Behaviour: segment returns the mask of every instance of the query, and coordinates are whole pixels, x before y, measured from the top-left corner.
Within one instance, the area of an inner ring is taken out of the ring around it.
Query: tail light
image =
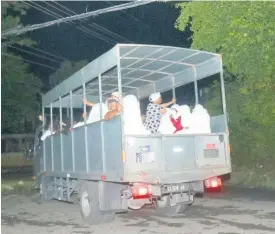
[[[208,179],[204,181],[204,184],[207,189],[216,188],[220,188],[222,187],[222,183],[221,179],[217,177],[213,177],[213,178]]]
[[[150,197],[150,193],[149,188],[147,184],[135,184],[131,187],[132,191],[132,197],[135,199],[148,198]]]

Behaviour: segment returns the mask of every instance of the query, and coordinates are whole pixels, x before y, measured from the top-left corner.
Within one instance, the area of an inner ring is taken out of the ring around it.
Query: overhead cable
[[[60,63],[60,61],[53,59],[47,57],[40,54],[35,53],[19,48],[11,45],[7,45],[7,47],[15,49],[20,51],[23,52],[33,55],[40,58],[45,59],[52,61],[56,63]]]
[[[128,38],[123,37],[118,34],[117,34],[102,26],[96,23],[87,23],[88,21],[87,19],[83,19],[80,21],[84,22],[88,25],[93,28],[95,28],[100,31],[104,32],[104,33],[112,35],[125,41],[128,42],[133,43],[127,39]],[[65,6],[53,0],[51,0],[52,2],[53,3],[68,11],[66,12],[58,8],[59,10],[68,15],[72,15],[70,14],[71,13],[76,14],[77,14],[76,12]],[[50,5],[49,3],[46,4]],[[69,14],[68,12],[71,12]]]
[[[20,60],[24,61],[38,65],[49,68],[54,70],[58,70],[58,69],[51,66],[46,65],[41,63],[39,63],[29,60],[24,59],[17,56],[12,55],[5,53],[2,52],[1,54],[5,56],[14,58]]]
[[[76,26],[77,25],[75,23],[71,22],[65,22],[68,24],[75,26],[79,30],[85,33],[102,40],[112,45],[118,44],[117,43],[117,42],[110,39],[90,30],[87,28],[83,26]],[[40,11],[45,14],[49,15],[57,19],[59,19],[63,17],[63,16],[47,8],[40,5],[39,4],[32,1],[28,2],[30,3],[24,2],[24,3]],[[44,3],[46,3],[45,1]]]
[[[29,25],[31,26],[22,27],[18,26],[17,28],[9,29],[5,31],[2,33],[2,37],[4,37],[14,35],[19,35],[26,32],[31,31],[37,30],[43,28],[62,23],[69,22],[76,20],[78,20],[93,16],[98,16],[98,15],[107,13],[135,7],[151,3],[157,1],[155,0],[145,0],[147,1],[136,0],[136,1],[128,3],[118,5],[113,7],[105,8],[90,12],[78,14],[76,15],[70,16],[55,20],[39,24]]]

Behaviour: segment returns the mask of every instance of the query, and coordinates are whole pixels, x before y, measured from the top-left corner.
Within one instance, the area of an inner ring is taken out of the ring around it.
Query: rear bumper
[[[129,173],[125,172],[123,180],[126,182],[142,183],[157,184],[168,184],[188,182],[199,181],[203,181],[209,178],[216,176],[220,176],[226,174],[231,173],[231,168],[229,167],[224,167],[208,168],[204,167],[206,168],[200,168],[192,170],[178,171],[165,172],[159,171],[144,172]]]

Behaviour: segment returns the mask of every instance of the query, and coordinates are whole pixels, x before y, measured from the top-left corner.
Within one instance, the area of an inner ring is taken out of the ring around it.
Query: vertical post
[[[197,77],[197,73],[196,68],[197,67],[193,66],[194,74],[194,83],[195,97],[195,105],[199,104],[198,91]]]
[[[52,166],[52,171],[54,171],[54,162],[53,147],[53,131],[54,133],[53,126],[53,106],[51,101],[50,106],[50,119],[51,123],[50,124],[51,134],[50,138],[51,136],[51,150]]]
[[[120,94],[121,100],[122,98],[122,79],[121,72],[120,49],[118,45],[117,48],[117,69],[118,85],[118,90]],[[123,111],[120,115],[121,127],[121,137],[122,135],[121,142],[121,147],[122,151],[121,154],[124,154],[124,132],[123,115]]]
[[[62,109],[63,111],[62,106],[62,99],[63,98],[59,97],[59,101],[60,107],[59,105],[60,119],[60,137],[61,153],[61,170],[63,173],[64,169],[64,159],[63,144],[63,116]]]
[[[175,78],[176,77],[172,76],[173,87],[172,88],[172,97],[175,98],[176,98],[175,87]]]
[[[226,106],[225,88],[224,84],[223,67],[222,59],[220,56],[220,77],[221,89],[222,103],[223,113],[225,118],[225,122],[226,132],[228,129],[228,120]]]
[[[46,171],[46,154],[45,141],[42,142],[43,148],[43,161],[44,171]],[[44,107],[42,107],[42,111],[43,125],[43,129],[42,131],[44,135],[45,132],[45,123],[46,125],[45,120],[45,118]]]
[[[100,110],[100,120],[104,119],[103,118],[102,104],[103,104],[102,89],[102,81],[101,74],[98,75],[99,89],[99,96]]]
[[[86,117],[87,113],[86,109],[87,111],[86,105],[84,105],[84,121],[85,127],[84,125],[85,137],[85,151],[86,167],[86,171],[88,174],[89,170],[89,162],[88,145],[87,127],[86,123],[87,119]],[[82,86],[83,88],[83,97],[86,101],[86,86],[84,82]]]
[[[102,160],[102,170],[104,175],[106,172],[106,168],[105,151],[105,144],[104,127],[104,121],[101,120],[105,117],[103,117],[103,113],[102,106],[103,102],[102,91],[102,78],[100,73],[98,76],[99,93],[100,111],[100,120],[101,118],[100,124],[101,138],[101,142]]]
[[[72,129],[71,133],[72,145],[72,162],[73,172],[75,172],[75,154],[74,139],[74,132]],[[71,122],[71,128],[73,128],[73,100],[72,91],[70,91],[70,106]]]

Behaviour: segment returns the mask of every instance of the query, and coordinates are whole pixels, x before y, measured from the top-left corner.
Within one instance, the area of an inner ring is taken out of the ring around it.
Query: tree
[[[90,62],[86,61],[88,60],[82,60],[77,62],[71,61],[66,61],[63,63],[62,64],[59,70],[52,74],[53,79],[55,80],[54,85],[56,85],[60,83],[64,80],[71,76],[72,75]]]
[[[23,58],[13,53],[8,49],[7,45],[10,44],[18,43],[22,45],[30,45],[35,43],[26,37],[16,37],[14,38],[4,38],[4,43],[2,43],[2,64],[1,62],[2,68],[1,72],[2,74],[2,82],[1,86],[2,90],[2,132],[18,133],[32,130],[31,127],[26,130],[26,124],[31,123],[33,126],[38,113],[39,109],[40,109],[37,95],[40,93],[41,84],[40,79],[30,72],[29,65],[22,60]],[[1,18],[2,30],[20,25],[22,16],[26,13],[27,7],[23,4],[19,2],[1,2],[2,6]]]
[[[227,101],[230,120],[230,135],[235,151],[233,155],[235,162],[240,162],[247,165],[251,162],[264,164],[268,167],[270,162],[274,161],[275,149],[274,145],[275,135],[275,68],[274,64],[275,58],[275,2],[232,2],[220,1],[218,2],[201,2],[181,3],[176,6],[180,8],[181,12],[176,22],[176,28],[182,31],[187,28],[191,30],[192,34],[192,48],[203,49],[208,51],[221,53],[223,56],[223,62],[226,70],[233,74],[226,82]]]

